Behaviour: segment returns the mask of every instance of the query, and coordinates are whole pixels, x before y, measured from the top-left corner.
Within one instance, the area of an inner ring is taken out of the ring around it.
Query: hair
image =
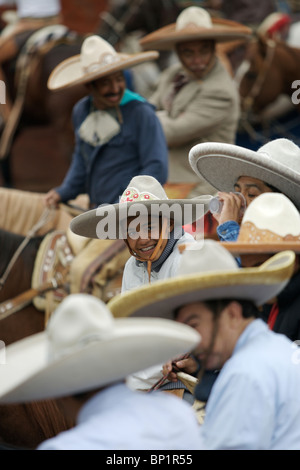
[[[281,193],[283,192],[279,190],[279,189],[272,185],[264,181],[263,182],[264,184],[272,190],[272,192]]]
[[[242,308],[242,314],[244,318],[253,318],[251,317],[258,318],[260,315],[260,313],[253,301],[241,299],[236,299],[233,298],[229,299],[221,299],[209,300],[201,301],[213,314],[215,318],[219,317],[220,313],[232,302],[236,302],[240,304]],[[175,309],[173,313],[175,319],[178,317],[179,311],[183,306],[180,306]]]

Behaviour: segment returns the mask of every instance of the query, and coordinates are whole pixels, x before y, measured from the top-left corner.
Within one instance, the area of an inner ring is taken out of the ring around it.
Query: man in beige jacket
[[[252,33],[250,29],[238,23],[222,20],[212,19],[207,11],[199,7],[188,7],[178,17],[176,23],[160,29],[144,37],[141,41],[141,46],[145,49],[174,50],[179,61],[171,65],[162,73],[156,90],[150,98],[150,102],[156,106],[158,116],[163,127],[169,150],[169,183],[186,183],[191,184],[191,189],[187,197],[192,197],[205,194],[214,194],[217,190],[204,180],[199,180],[190,167],[188,158],[189,150],[197,143],[210,141],[217,142],[235,143],[236,134],[240,112],[239,96],[237,88],[228,70],[223,64],[216,52],[217,43],[246,38]]]

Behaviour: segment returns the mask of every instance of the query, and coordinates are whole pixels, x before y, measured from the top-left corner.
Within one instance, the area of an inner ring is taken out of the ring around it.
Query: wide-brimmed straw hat
[[[145,36],[140,40],[140,44],[144,50],[150,49],[167,50],[174,48],[177,43],[198,40],[213,40],[220,42],[231,41],[241,39],[246,39],[250,37],[252,33],[251,29],[237,22],[223,19],[211,18],[210,14],[204,9],[200,7],[192,6],[183,10],[179,15],[175,23],[163,27]]]
[[[144,62],[153,60],[159,58],[159,53],[156,51],[141,52],[134,54],[118,53],[109,43],[99,36],[95,35],[88,37],[83,41],[80,54],[76,55],[65,60],[55,67],[49,77],[47,86],[51,90],[58,90],[81,84],[87,83],[116,72],[133,67]]]
[[[264,193],[253,200],[246,210],[241,223],[239,235],[236,242],[221,242],[221,245],[227,249],[233,254],[237,255],[259,253],[275,253],[285,250],[291,250],[298,254],[300,251],[300,214],[295,205],[284,195],[280,193]]]
[[[300,149],[295,143],[288,139],[283,138],[279,138],[265,144],[256,151],[250,150],[246,148],[231,144],[210,142],[198,144],[191,148],[189,155],[189,161],[192,168],[197,175],[203,178],[218,190],[228,192],[233,191],[234,185],[238,178],[242,176],[246,176],[258,179],[276,188],[290,199],[300,211]]]
[[[161,319],[114,319],[108,308],[101,300],[86,294],[72,294],[63,300],[50,319],[45,331],[31,336],[10,345],[6,349],[6,364],[1,365],[0,403],[24,402],[63,396],[95,389],[124,379],[129,374],[171,359],[177,355],[189,352],[200,342],[200,335],[190,327]]]
[[[292,275],[296,255],[291,250],[278,253],[269,259],[259,267],[251,268],[240,268],[232,255],[216,241],[207,239],[201,242],[192,243],[183,251],[179,269],[175,277],[160,281],[126,292],[113,298],[108,305],[114,316],[119,317],[160,317],[173,320],[175,309],[186,304],[216,299],[241,299],[253,301],[258,307],[273,298],[285,287]]]
[[[200,196],[192,199],[169,199],[161,184],[152,176],[144,175],[140,175],[133,178],[121,196],[119,203],[113,204],[102,205],[97,208],[79,215],[72,220],[70,226],[71,230],[78,235],[90,238],[106,238],[110,239],[127,238],[127,227],[121,224],[122,220],[126,219],[131,216],[138,216],[138,214],[161,215],[169,218],[173,218],[176,224],[185,225],[190,224],[206,213],[209,209],[209,203],[212,198],[211,195]]]

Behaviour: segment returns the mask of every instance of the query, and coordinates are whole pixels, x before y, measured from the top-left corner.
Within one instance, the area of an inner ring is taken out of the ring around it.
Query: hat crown
[[[146,175],[138,175],[131,180],[128,186],[122,195],[120,199],[120,203],[129,202],[141,201],[158,200],[169,200],[162,186],[154,177]]]
[[[233,256],[227,250],[214,240],[205,240],[190,244],[183,252],[177,274],[179,276],[184,276],[190,274],[199,274],[212,271],[231,271],[239,269],[238,265]]]
[[[295,143],[288,139],[280,138],[269,142],[258,149],[257,153],[260,155],[261,154],[265,157],[269,158],[278,163],[300,174],[300,149]]]
[[[58,307],[53,315],[50,319],[46,328],[49,341],[49,359],[51,360],[68,355],[81,348],[93,341],[108,338],[113,328],[114,322],[112,315],[106,306],[101,300],[86,294],[75,294],[65,298]]]
[[[249,237],[249,242],[251,237],[250,233],[245,234],[243,227],[246,222],[250,222],[256,227],[260,229],[266,230],[283,238],[289,235],[300,237],[300,215],[294,204],[282,193],[274,193],[273,192],[260,194],[246,209],[241,225],[239,240],[242,236],[245,242],[245,236]],[[259,235],[259,242],[264,242],[264,238],[269,235],[263,231]]]
[[[99,36],[94,35],[85,39],[82,45],[81,49],[80,58],[80,62],[83,70],[87,73],[93,73],[101,68],[120,60],[118,55],[114,48],[105,40]]]
[[[176,22],[176,30],[179,31],[186,28],[196,28],[194,29],[203,28],[212,28],[212,23],[210,15],[207,11],[200,7],[191,6],[182,11],[179,15]]]

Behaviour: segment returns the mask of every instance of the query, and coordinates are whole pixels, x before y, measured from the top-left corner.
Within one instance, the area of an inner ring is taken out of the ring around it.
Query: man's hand
[[[180,370],[187,373],[187,374],[191,374],[193,373],[197,370],[198,366],[194,359],[192,357],[188,357],[186,358],[178,358],[172,361],[170,361],[163,365],[162,370],[162,372],[164,376],[168,376],[168,378],[171,382],[175,382],[178,380],[177,377],[177,372],[179,369]]]
[[[230,220],[234,221],[240,224],[243,212],[242,210],[243,206],[243,201],[242,197],[237,194],[233,192],[228,193],[224,192],[218,192],[218,197],[223,203],[222,209],[220,213],[213,214],[214,218],[218,221],[219,225],[220,225]]]
[[[50,208],[54,207],[57,208],[58,206],[58,204],[61,200],[61,198],[59,194],[53,189],[52,189],[44,196],[43,201],[46,207]]]

